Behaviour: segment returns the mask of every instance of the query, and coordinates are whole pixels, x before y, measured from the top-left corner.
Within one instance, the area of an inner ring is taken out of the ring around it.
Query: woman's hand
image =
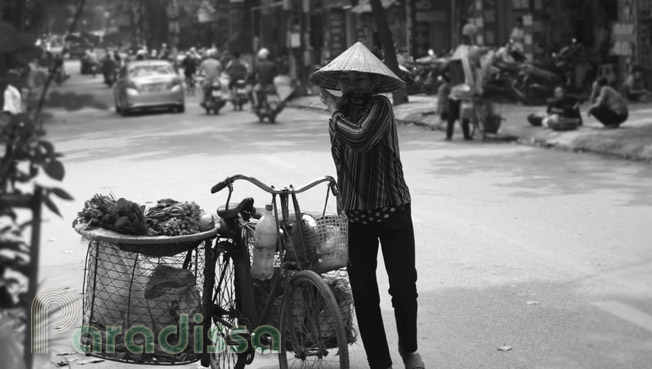
[[[341,110],[344,104],[345,99],[343,96],[339,97],[332,94],[325,89],[320,87],[320,100],[327,106],[330,113],[333,114],[337,111]]]

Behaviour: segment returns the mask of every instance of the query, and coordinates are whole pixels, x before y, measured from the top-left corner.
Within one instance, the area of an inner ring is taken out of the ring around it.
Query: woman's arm
[[[378,143],[384,139],[385,134],[389,128],[393,119],[393,115],[391,103],[385,96],[375,96],[372,100],[372,105],[368,113],[357,122],[351,121],[345,117],[341,112],[337,111],[333,114],[332,120],[338,139],[343,143],[349,146],[356,151],[368,151]]]

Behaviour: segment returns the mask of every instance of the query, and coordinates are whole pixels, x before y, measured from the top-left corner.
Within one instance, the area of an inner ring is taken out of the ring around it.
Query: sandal
[[[411,353],[407,353],[402,350],[399,345],[399,353],[403,360],[406,369],[425,369],[425,365],[419,353],[415,351],[415,352]]]

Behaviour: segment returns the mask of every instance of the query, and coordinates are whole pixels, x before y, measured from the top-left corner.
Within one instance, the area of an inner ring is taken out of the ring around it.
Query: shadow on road
[[[106,103],[96,100],[96,97],[92,94],[80,94],[73,92],[67,92],[53,91],[48,95],[45,106],[48,108],[62,108],[68,111],[77,111],[86,107],[103,110],[107,110],[108,108]]]

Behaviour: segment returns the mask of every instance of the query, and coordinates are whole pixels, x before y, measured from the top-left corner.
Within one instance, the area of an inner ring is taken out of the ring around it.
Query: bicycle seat
[[[254,199],[250,197],[246,197],[239,204],[235,203],[229,203],[221,206],[217,208],[217,213],[219,217],[226,220],[235,218],[242,212],[243,216],[245,220],[249,220],[255,213],[255,208],[253,207]]]

